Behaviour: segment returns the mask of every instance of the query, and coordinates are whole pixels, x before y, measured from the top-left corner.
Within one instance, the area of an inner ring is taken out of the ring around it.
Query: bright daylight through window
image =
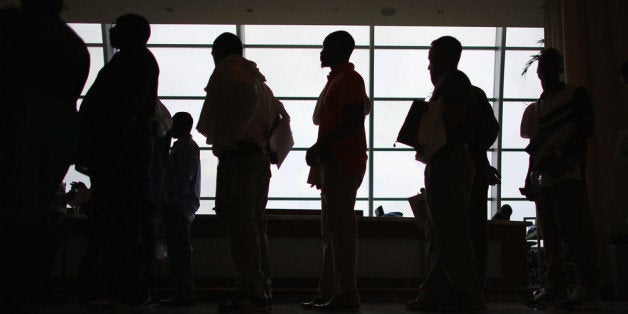
[[[499,138],[489,153],[489,159],[502,173],[502,184],[489,189],[488,214],[502,204],[510,204],[513,209],[513,221],[535,216],[534,205],[519,194],[527,167],[526,141],[520,138],[518,132],[523,110],[541,94],[535,63],[525,76],[520,75],[524,65],[540,48],[539,40],[543,39],[543,28],[349,26],[348,26],[201,25],[153,25],[149,47],[160,65],[159,96],[171,113],[187,111],[197,120],[205,95],[204,88],[214,67],[210,52],[213,40],[222,32],[232,32],[244,38],[245,56],[256,63],[266,77],[269,85],[291,115],[295,146],[279,172],[273,167],[268,206],[273,209],[320,209],[320,192],[306,184],[308,169],[305,163],[305,151],[316,139],[316,129],[311,120],[316,98],[324,85],[329,70],[320,68],[319,54],[326,34],[341,29],[351,32],[357,43],[351,60],[365,80],[367,92],[373,103],[373,111],[366,121],[369,161],[366,175],[358,192],[356,207],[367,215],[380,205],[386,211],[400,211],[406,216],[412,216],[406,197],[416,194],[423,185],[423,165],[414,160],[414,152],[403,145],[394,145],[397,133],[413,99],[429,97],[432,89],[427,68],[427,54],[431,41],[441,36],[452,35],[461,41],[463,50],[459,68],[468,75],[472,83],[485,91],[502,126]],[[109,54],[103,38],[108,25],[92,24],[69,24],[88,44],[91,60],[90,75],[83,93],[87,91]],[[202,178],[200,214],[213,214],[217,160],[201,135],[193,131],[194,140],[201,146]],[[83,181],[89,185],[89,179],[71,168],[64,182]]]

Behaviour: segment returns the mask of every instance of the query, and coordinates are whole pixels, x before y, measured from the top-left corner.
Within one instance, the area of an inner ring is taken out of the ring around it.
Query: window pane
[[[62,181],[66,183],[66,191],[70,191],[70,183],[73,182],[83,182],[88,188],[91,187],[91,182],[88,176],[86,176],[76,171],[74,165],[71,165],[64,179]]]
[[[502,152],[502,169],[501,174],[502,178],[501,191],[501,196],[504,198],[516,198],[523,197],[519,191],[519,188],[523,187],[528,167],[528,154],[524,152]]]
[[[90,55],[90,65],[89,74],[82,92],[81,95],[85,95],[93,83],[97,76],[99,71],[101,70],[104,65],[104,55],[102,47],[87,47]]]
[[[424,187],[424,173],[425,165],[415,160],[414,156],[415,152],[383,152],[379,151],[375,152],[374,163],[374,197],[409,197],[418,193],[421,187]]]
[[[178,112],[188,112],[192,117],[194,121],[192,132],[192,136],[195,142],[201,147],[207,147],[206,138],[202,135],[196,130],[196,126],[199,118],[202,107],[203,101],[201,100],[183,100],[161,99],[162,102],[166,107],[172,116]]]
[[[504,102],[503,109],[503,125],[501,129],[502,135],[502,148],[525,148],[530,140],[521,138],[520,133],[520,126],[523,113],[525,109],[529,104],[528,102]]]
[[[447,35],[455,37],[460,41],[463,46],[495,46],[496,33],[496,29],[492,27],[436,27],[392,26],[375,26],[375,45],[404,46],[430,46],[431,42],[439,37]]]
[[[212,151],[208,150],[200,150],[201,170],[201,197],[214,197],[216,188],[216,174],[218,159],[214,156]]]
[[[151,27],[151,35],[148,44],[212,44],[218,35],[227,32],[236,33],[236,25],[184,25],[162,24],[153,24]]]
[[[211,54],[211,49],[207,48],[150,48],[158,62],[160,67],[159,84],[159,96],[205,96],[204,89],[213,70],[214,66]]]
[[[536,76],[537,62],[534,62],[527,72],[523,77],[521,74],[526,64],[532,55],[536,54],[536,51],[506,51],[505,56],[504,85],[504,98],[538,98],[542,91],[539,79]]]
[[[465,73],[469,78],[472,84],[482,89],[486,94],[489,99],[493,96],[494,78],[495,51],[491,50],[488,51],[484,50],[463,50],[459,64],[459,69]]]
[[[403,215],[403,217],[414,217],[414,216],[408,201],[407,200],[399,201],[385,201],[373,200],[374,215],[375,217],[375,211],[378,206],[383,206],[384,213],[397,212],[401,212]]]
[[[411,106],[412,101],[376,101],[374,109],[374,146],[377,148],[392,148],[396,140],[399,131]],[[410,148],[403,144],[397,144],[397,148]]]
[[[103,42],[101,24],[74,23],[67,23],[83,40],[87,44],[102,44]]]
[[[433,88],[427,67],[429,63],[428,58],[428,50],[404,50],[382,49],[375,49],[374,72],[374,89],[375,97],[406,97],[425,98],[429,96]]]
[[[544,28],[526,28],[510,27],[507,28],[506,41],[506,46],[513,47],[539,47],[540,50],[543,45],[538,42],[544,38]]]
[[[287,111],[291,118],[291,127],[293,136],[295,143],[294,147],[298,147],[307,148],[316,142],[317,137],[318,127],[313,124],[312,117],[316,101],[282,101]]]
[[[213,200],[201,200],[200,202],[200,206],[197,212],[195,213],[198,215],[215,215],[215,211],[213,209],[215,205],[215,201]]]
[[[512,208],[513,212],[511,216],[511,221],[523,221],[523,217],[536,217],[536,213],[535,206],[534,202],[529,201],[525,200],[519,201],[506,201],[502,202],[502,205],[509,204]]]
[[[269,200],[267,204],[266,208],[271,210],[276,209],[288,209],[311,210],[321,210],[321,203],[320,199],[318,200],[313,200],[291,201],[287,201]],[[271,214],[272,212],[266,212]],[[272,182],[272,177],[271,180]]]
[[[267,80],[267,83],[277,97],[317,97],[325,85],[329,71],[327,68],[321,70],[320,63],[320,49],[287,49],[249,48],[245,50],[246,58],[257,63],[258,67]],[[357,49],[352,54],[351,61],[355,66],[356,71],[363,76],[367,95],[369,90],[369,52],[365,49]]]
[[[244,32],[245,44],[277,44],[300,45],[322,45],[324,40],[327,35],[335,31],[344,30],[348,32],[353,36],[356,45],[369,45],[369,26],[332,26],[310,25],[245,25]]]
[[[307,181],[308,175],[310,168],[305,164],[305,151],[291,151],[287,157],[279,170],[274,165],[271,167],[272,175],[270,182],[269,196],[274,197],[320,197],[320,191],[313,187],[311,188]]]

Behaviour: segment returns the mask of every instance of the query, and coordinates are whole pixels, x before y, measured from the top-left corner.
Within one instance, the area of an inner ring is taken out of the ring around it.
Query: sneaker
[[[587,289],[580,286],[576,286],[574,290],[569,297],[565,303],[565,307],[570,310],[579,311],[595,311],[601,309],[601,301],[598,292],[594,289]]]
[[[338,312],[336,311],[345,312],[358,312],[360,307],[360,302],[351,301],[343,298],[334,297],[329,301],[325,303],[314,305],[313,309],[317,311],[330,312]]]
[[[237,297],[233,299],[228,300],[218,306],[217,312],[222,313],[236,313],[259,312],[269,312],[270,308],[267,297],[263,295],[259,297],[247,296],[243,295]]]
[[[420,296],[415,299],[406,303],[405,308],[410,311],[437,311],[440,305],[436,302],[434,302]]]
[[[313,306],[320,305],[326,303],[330,301],[330,298],[322,296],[323,295],[318,294],[313,298],[315,299],[305,302],[301,303],[301,307],[307,309],[312,309],[315,307]]]
[[[529,301],[525,304],[530,308],[540,310],[560,309],[564,308],[565,302],[567,295],[565,289],[555,289],[541,288],[534,296],[532,300]]]

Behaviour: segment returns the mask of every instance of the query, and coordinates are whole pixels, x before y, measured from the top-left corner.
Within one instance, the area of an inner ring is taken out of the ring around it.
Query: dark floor
[[[78,304],[52,305],[46,307],[43,313],[65,314],[74,313],[148,313],[188,313],[192,314],[199,313],[216,313],[217,303],[202,303],[202,302],[193,307],[181,308],[171,308],[155,305],[139,309],[128,309],[120,306],[115,308],[97,309],[92,308]],[[539,314],[544,313],[561,313],[567,311],[532,311],[524,306],[522,303],[497,303],[488,303],[488,309],[480,313],[502,313],[513,314],[534,312]],[[403,304],[395,303],[364,303],[359,313],[369,314],[392,313],[414,313],[405,310]],[[285,304],[275,304],[272,314],[303,313],[317,313],[310,310],[301,309],[299,305],[294,303],[289,303]],[[602,311],[594,313],[628,313],[628,302],[606,302]],[[580,313],[589,313],[587,312],[577,312]]]
[[[170,308],[155,304],[138,308],[130,309],[120,305],[110,308],[96,308],[85,305],[62,293],[44,306],[43,313],[60,314],[91,313],[95,314],[106,313],[120,314],[125,313],[181,313],[204,313],[215,313],[220,300],[233,292],[221,290],[207,290],[199,291],[199,297],[202,301],[197,302],[196,306],[181,308]],[[405,310],[404,303],[414,297],[416,292],[405,289],[396,291],[392,290],[381,291],[375,290],[362,292],[362,306],[360,312],[365,314],[394,313],[414,313]],[[489,293],[488,309],[479,313],[504,313],[513,314],[534,312],[539,314],[546,313],[561,313],[568,312],[559,310],[549,311],[536,311],[528,309],[525,305],[525,293],[515,291],[511,292]],[[302,309],[298,303],[306,300],[313,295],[313,291],[305,290],[287,290],[275,292],[273,314],[304,313],[317,313],[311,310]],[[603,303],[603,310],[595,313],[628,313],[628,301],[608,301]]]

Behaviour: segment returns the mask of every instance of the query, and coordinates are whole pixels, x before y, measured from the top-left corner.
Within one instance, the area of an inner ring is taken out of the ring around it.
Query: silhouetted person
[[[626,60],[622,65],[620,69],[620,80],[625,84],[627,84],[628,82],[628,60]]]
[[[264,77],[259,71],[255,63],[242,57],[242,43],[238,37],[230,33],[223,33],[216,38],[213,44],[212,55],[216,66],[206,88],[207,95],[197,126],[198,131],[207,138],[207,143],[213,145],[213,153],[218,158],[215,211],[219,219],[224,222],[228,229],[231,246],[231,257],[239,273],[238,295],[234,298],[226,301],[218,307],[218,312],[261,311],[269,309],[271,288],[271,264],[266,231],[266,205],[271,174],[269,154],[267,150],[271,127],[274,121],[273,108],[274,97],[271,90],[266,86]]]
[[[190,226],[200,205],[200,150],[190,134],[193,124],[193,120],[190,114],[186,112],[179,112],[174,115],[172,128],[169,133],[173,138],[177,139],[173,146],[167,161],[164,177],[164,203],[162,211],[166,240],[168,245],[168,254],[170,271],[175,283],[175,289],[170,299],[162,300],[162,304],[175,306],[194,305],[195,297],[192,266],[192,249],[190,235]]]
[[[370,111],[370,102],[366,94],[363,78],[354,70],[354,66],[349,60],[356,43],[347,31],[337,31],[328,35],[323,42],[323,49],[320,54],[321,67],[330,67],[331,71],[328,77],[328,82],[319,96],[313,118],[314,123],[319,126],[317,142],[306,152],[306,161],[313,171],[321,171],[314,176],[319,176],[321,180],[313,183],[320,187],[322,202],[321,222],[323,246],[323,262],[317,295],[313,301],[302,303],[303,307],[321,310],[357,310],[360,305],[356,279],[357,258],[356,254],[357,236],[357,223],[354,209],[356,194],[365,173],[367,160],[364,121],[365,117]]]
[[[542,85],[543,91],[538,101],[528,106],[524,112],[521,124],[521,137],[531,139],[525,151],[530,154],[530,167],[523,192],[528,199],[535,201],[538,226],[544,241],[545,261],[547,269],[540,289],[528,306],[539,309],[562,307],[585,310],[600,309],[596,240],[585,180],[585,171],[587,151],[587,142],[594,129],[594,114],[587,91],[582,87],[566,84],[560,80],[560,75],[563,71],[563,57],[557,50],[550,48],[542,51],[538,60],[537,73]],[[564,251],[564,247],[572,260],[577,278],[576,286],[572,294],[567,298]]]
[[[492,216],[491,220],[504,220],[509,221],[513,211],[512,210],[511,206],[507,204],[503,205],[502,205],[500,209]]]
[[[468,203],[468,225],[475,259],[481,284],[484,286],[487,265],[488,245],[487,212],[487,197],[489,185],[494,185],[499,182],[499,175],[496,169],[491,166],[486,154],[497,138],[500,127],[484,91],[478,87],[472,86],[473,95],[476,107],[475,120],[475,131],[473,139],[469,145],[469,150],[475,163],[475,173]],[[462,50],[461,44],[456,38],[449,36],[444,36],[436,40],[437,45],[447,51],[444,66],[451,70],[457,69]]]
[[[111,45],[119,50],[101,70],[83,102],[80,111],[82,138],[79,164],[88,170],[91,180],[94,205],[103,213],[106,244],[104,254],[108,295],[128,305],[138,305],[148,298],[147,286],[143,278],[142,253],[140,234],[142,215],[141,210],[149,175],[154,141],[151,125],[151,118],[155,110],[159,69],[155,58],[145,45],[150,35],[150,27],[146,18],[133,14],[126,14],[118,18],[114,27],[110,29]],[[105,299],[97,304],[109,302]]]
[[[428,54],[430,77],[435,88],[430,101],[442,101],[442,122],[446,131],[446,142],[444,146],[433,153],[426,166],[425,173],[425,184],[428,219],[426,225],[426,239],[428,243],[428,263],[429,271],[426,279],[419,289],[419,297],[405,305],[408,310],[441,310],[445,311],[476,310],[485,308],[481,293],[481,286],[475,262],[469,227],[468,208],[475,169],[475,164],[469,148],[473,142],[477,121],[476,96],[467,76],[456,68],[459,53],[449,45],[452,37],[444,37],[433,41]]]
[[[65,175],[74,155],[76,144],[76,102],[84,86],[89,70],[89,54],[85,44],[59,17],[62,7],[62,0],[23,0],[21,9],[0,9],[0,136],[3,140],[3,152],[0,156],[0,248],[0,300],[0,313],[34,313],[38,311],[43,277],[48,266],[45,257],[50,236],[50,223],[51,207],[58,188]]]

